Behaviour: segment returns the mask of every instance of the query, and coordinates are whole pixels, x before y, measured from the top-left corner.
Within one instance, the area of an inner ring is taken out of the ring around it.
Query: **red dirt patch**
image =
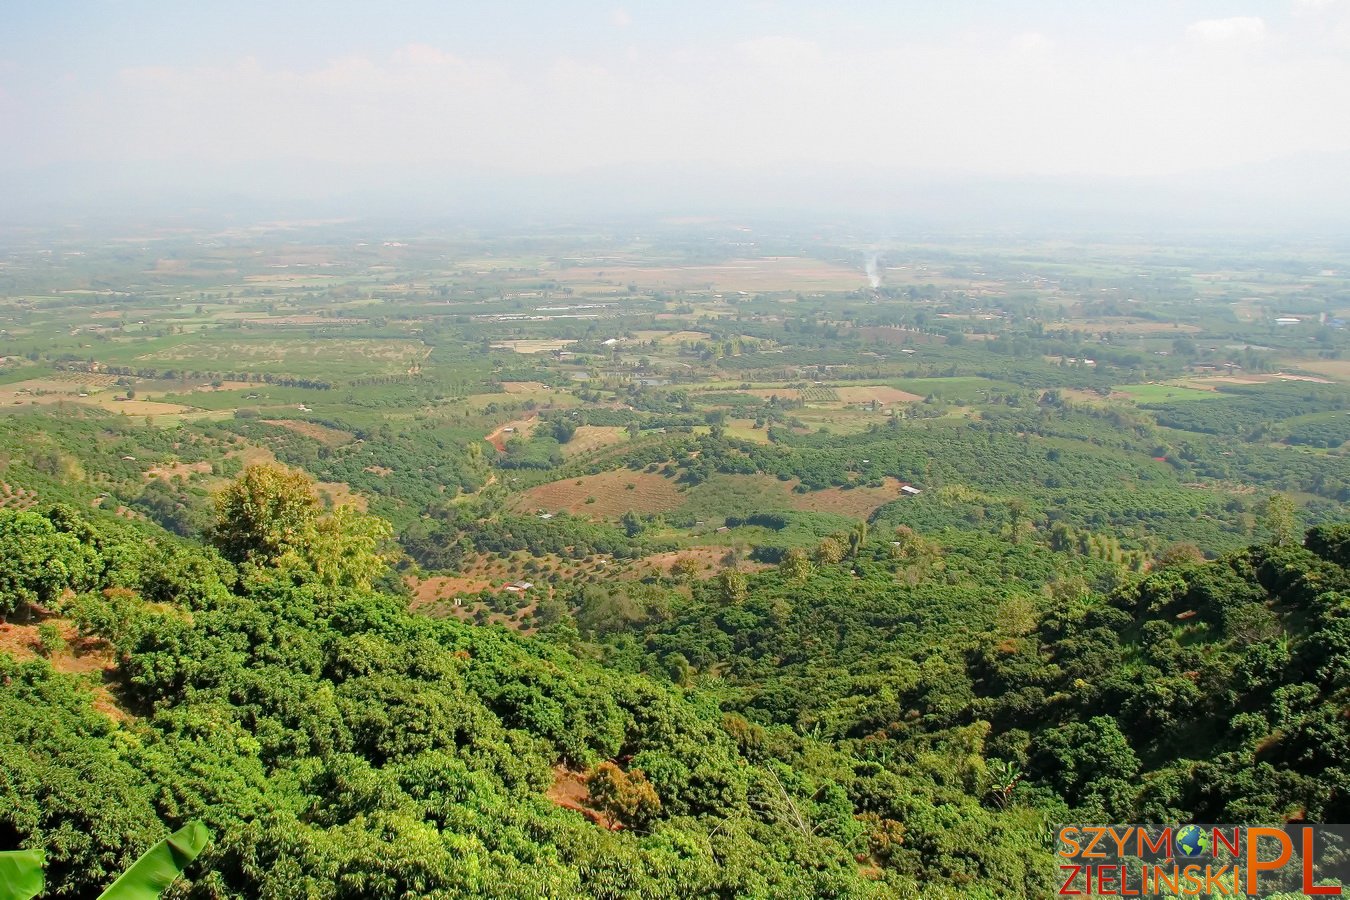
[[[617,517],[630,510],[645,512],[667,511],[682,505],[684,498],[672,480],[661,475],[621,469],[537,486],[522,493],[512,505],[519,511],[547,510],[551,512],[566,511],[573,514],[604,518]]]
[[[437,576],[420,580],[408,577],[407,582],[415,595],[411,606],[414,610],[443,601],[453,601],[453,597],[475,593],[492,587],[492,582],[486,579],[467,576]]]
[[[614,820],[602,812],[589,806],[590,801],[585,771],[572,769],[560,764],[553,767],[554,782],[544,795],[557,806],[581,813],[594,824],[608,830],[622,830],[622,824]]]
[[[884,405],[920,402],[924,399],[921,396],[884,385],[851,385],[843,386],[837,385],[833,387],[841,401],[848,403],[864,403],[875,401]]]
[[[48,661],[56,672],[71,675],[99,675],[104,683],[117,667],[110,645],[100,638],[80,636],[72,623],[67,620],[48,618],[43,621],[55,623],[67,644],[65,648],[51,655]],[[31,624],[0,624],[0,653],[5,653],[20,661],[35,659],[41,655],[38,633],[39,621]],[[90,684],[93,708],[111,719],[124,722],[134,718],[129,712],[119,706],[105,683]]]
[[[873,511],[885,504],[905,496],[899,491],[904,482],[888,477],[882,487],[828,488],[803,494],[791,493],[788,501],[793,508],[802,510],[832,513],[862,520],[867,518]]]
[[[491,444],[500,452],[505,452],[505,445],[507,441],[515,437],[528,437],[537,423],[533,421],[535,414],[533,413],[524,418],[505,423],[484,437]]]
[[[730,548],[725,546],[696,546],[655,554],[642,559],[634,566],[633,573],[635,577],[658,572],[664,575],[668,575],[676,562],[682,559],[690,559],[700,566],[700,577],[709,577],[727,567],[723,561]],[[743,560],[734,567],[744,572],[760,571],[770,567],[764,564]]]

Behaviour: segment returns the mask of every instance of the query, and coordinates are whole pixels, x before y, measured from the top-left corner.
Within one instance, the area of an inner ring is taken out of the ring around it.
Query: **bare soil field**
[[[535,486],[524,492],[512,504],[519,511],[545,510],[551,512],[565,511],[574,514],[605,518],[615,518],[630,510],[642,512],[654,512],[670,510],[682,505],[684,498],[672,480],[660,475],[623,469]]]
[[[790,493],[789,502],[795,509],[832,513],[864,521],[873,511],[885,504],[905,496],[900,490],[904,482],[888,477],[882,487],[860,487],[850,488],[834,487],[802,494]]]
[[[546,392],[550,390],[549,386],[537,381],[506,381],[500,384],[505,393],[510,394],[525,394]]]
[[[874,401],[887,405],[903,403],[921,402],[924,397],[885,385],[859,386],[835,386],[834,390],[842,402],[851,403],[864,403]]]
[[[695,546],[648,556],[635,564],[632,571],[633,576],[640,578],[650,574],[669,575],[674,565],[681,559],[692,559],[699,567],[699,578],[706,578],[728,567],[722,562],[729,549],[725,546]],[[770,567],[765,564],[742,559],[734,568],[746,572],[760,571]]]
[[[493,587],[492,582],[484,578],[465,576],[437,576],[421,580],[410,577],[407,582],[414,595],[411,606],[414,610],[443,601],[453,602],[454,597],[478,592]]]

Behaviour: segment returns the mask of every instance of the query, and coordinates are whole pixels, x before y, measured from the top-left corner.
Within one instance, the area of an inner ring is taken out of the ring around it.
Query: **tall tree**
[[[255,465],[246,468],[239,478],[222,490],[215,498],[215,520],[209,531],[210,539],[225,557],[236,563],[247,561],[269,564],[297,545],[300,538],[318,517],[319,505],[312,491],[312,480],[303,473],[272,465]]]

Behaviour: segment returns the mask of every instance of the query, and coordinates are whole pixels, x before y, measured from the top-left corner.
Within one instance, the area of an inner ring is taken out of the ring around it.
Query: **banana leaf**
[[[40,850],[0,851],[0,900],[29,900],[43,890],[45,854]]]
[[[153,847],[141,857],[100,896],[100,900],[153,900],[176,879],[185,867],[202,851],[210,840],[210,833],[200,821],[193,821]]]

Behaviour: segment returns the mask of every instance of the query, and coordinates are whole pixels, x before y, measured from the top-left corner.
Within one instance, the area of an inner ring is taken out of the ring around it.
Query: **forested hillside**
[[[1137,576],[1091,552],[1054,551],[1018,536],[949,531],[928,539],[901,525],[862,527],[757,573],[729,572],[680,590],[662,584],[587,585],[532,637],[408,613],[405,600],[378,592],[390,555],[388,524],[344,506],[325,512],[302,475],[253,466],[218,496],[205,543],[188,542],[145,523],[59,505],[0,510],[0,607],[14,636],[0,658],[0,848],[46,848],[49,897],[86,896],[168,831],[199,817],[215,837],[171,895],[196,898],[625,897],[1026,897],[1052,890],[1046,829],[1052,821],[1337,821],[1350,811],[1350,605],[1350,526],[1322,526],[1205,562],[1178,552]],[[76,661],[106,659],[82,675]]]

